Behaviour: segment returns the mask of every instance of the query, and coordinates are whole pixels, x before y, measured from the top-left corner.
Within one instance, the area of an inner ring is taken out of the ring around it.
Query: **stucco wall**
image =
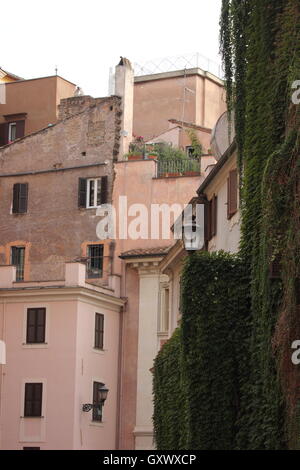
[[[6,104],[0,104],[0,123],[5,122],[4,115],[23,113],[27,113],[25,121],[25,135],[27,135],[57,122],[57,106],[60,99],[69,97],[74,95],[76,85],[56,76],[37,79],[16,81],[6,84]]]

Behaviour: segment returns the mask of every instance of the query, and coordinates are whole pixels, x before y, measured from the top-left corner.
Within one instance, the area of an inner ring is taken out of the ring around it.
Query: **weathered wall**
[[[117,152],[120,127],[117,123],[120,103],[119,98],[111,97],[77,115],[63,121],[52,127],[22,139],[14,144],[4,147],[0,151],[0,192],[1,196],[0,215],[0,263],[9,263],[9,245],[16,241],[28,242],[29,253],[25,280],[57,280],[63,278],[65,260],[72,260],[83,255],[82,246],[86,246],[87,242],[97,242],[96,226],[99,219],[95,217],[96,209],[78,209],[78,179],[82,178],[108,176],[108,199],[111,198],[113,176],[113,157]],[[12,214],[12,206],[13,184],[26,182],[29,184],[28,213],[20,215]],[[104,269],[107,273],[109,247],[105,248],[105,264]],[[17,173],[38,171],[42,173],[17,176]],[[86,168],[79,168],[91,164],[96,165]],[[76,169],[66,170],[71,167]]]

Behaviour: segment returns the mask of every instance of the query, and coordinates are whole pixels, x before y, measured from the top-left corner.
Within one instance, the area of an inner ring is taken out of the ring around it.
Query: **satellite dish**
[[[234,118],[233,112],[230,125],[230,131],[229,129],[229,125],[228,112],[226,111],[221,115],[216,124],[212,132],[211,145],[212,153],[218,161],[230,146],[234,140],[235,137]]]

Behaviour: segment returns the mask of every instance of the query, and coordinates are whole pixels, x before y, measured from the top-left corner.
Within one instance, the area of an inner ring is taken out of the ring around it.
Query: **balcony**
[[[157,161],[157,178],[166,178],[184,176],[200,176],[201,172],[200,165],[200,161],[197,159],[182,159],[178,160],[173,160]]]

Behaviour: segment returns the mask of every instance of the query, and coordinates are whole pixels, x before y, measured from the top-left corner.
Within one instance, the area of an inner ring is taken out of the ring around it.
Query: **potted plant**
[[[135,160],[139,160],[143,159],[143,153],[139,151],[135,150],[131,151],[128,152],[128,153],[124,155],[124,159],[130,161]]]

